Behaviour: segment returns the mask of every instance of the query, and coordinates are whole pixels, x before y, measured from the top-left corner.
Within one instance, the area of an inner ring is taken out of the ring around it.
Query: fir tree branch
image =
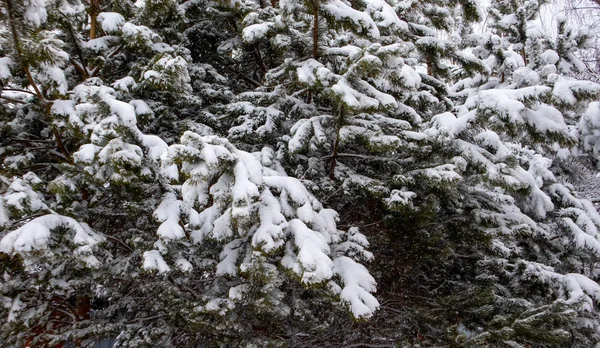
[[[82,64],[71,58],[69,61],[70,61],[72,65],[80,74],[84,80],[88,78],[89,76],[87,72],[87,70]]]
[[[383,223],[383,219],[372,223],[361,225],[358,227],[362,228],[369,227]],[[338,228],[343,228],[345,229],[358,226],[359,224],[344,225],[340,224],[339,223]],[[327,202],[327,200],[324,200],[324,202]],[[342,185],[341,187],[343,187]]]
[[[256,81],[251,78],[246,76],[242,73],[230,67],[227,67],[227,69],[237,75],[244,80],[248,82],[256,87],[260,87],[262,84]]]
[[[2,91],[6,91],[17,92],[31,94],[29,95],[37,96],[36,94],[30,91],[21,89],[9,88],[3,88]]]
[[[365,160],[376,161],[393,161],[397,160],[396,158],[367,155],[356,154],[346,153],[339,153],[338,152],[337,157],[352,157]],[[320,158],[320,160],[325,160],[334,157],[333,153],[332,155],[327,155]]]
[[[43,94],[33,78],[29,68],[29,65],[24,58],[23,52],[22,52],[20,40],[17,29],[13,11],[12,0],[4,0],[7,9],[11,31],[17,54],[21,63],[22,68],[26,75],[28,80],[40,101],[45,107],[46,116],[49,120],[53,120],[50,112],[52,104],[47,101],[43,95]],[[52,132],[55,137],[58,149],[62,152],[62,156],[67,162],[71,162],[69,153],[65,147],[60,135],[55,127],[51,125]]]
[[[36,218],[39,217],[50,214],[50,212],[46,211],[42,211],[44,212],[41,212],[27,216],[17,220],[11,221],[11,225],[16,225],[22,222],[31,220]]]
[[[70,162],[67,156],[66,157],[63,153],[53,150],[49,150],[48,153],[60,158],[64,160],[65,161]],[[58,143],[60,138],[60,137],[58,137],[57,140]],[[62,141],[59,142],[62,144]],[[55,132],[53,129],[53,133]]]
[[[28,103],[24,101],[11,98],[0,95],[0,99],[2,99],[6,100],[10,102],[23,104],[27,104]]]
[[[128,245],[119,239],[113,236],[107,235],[108,234],[104,235],[109,239],[116,242],[127,249],[128,251],[133,252],[133,249]]]
[[[123,43],[120,45],[112,52],[106,57],[106,60],[110,59],[120,52],[125,45],[125,43]],[[89,74],[90,77],[96,77],[100,70],[100,66],[96,66]]]
[[[84,59],[84,55],[83,50],[80,43],[75,34],[71,25],[68,24],[64,26],[74,44],[74,49],[77,55],[79,62],[72,58],[71,57],[70,61],[74,67],[80,74],[84,80],[89,78],[89,72],[86,67],[86,63]]]
[[[166,316],[166,314],[162,314],[160,315],[153,316],[142,318],[136,318],[125,323],[127,324],[131,324],[138,323],[144,321],[153,320],[162,318]]]
[[[12,0],[4,0],[7,11],[9,18],[9,24],[15,47],[18,56],[21,63],[22,68],[24,71],[30,84],[31,84],[35,91],[37,96],[43,103],[47,103],[45,99],[39,88],[35,82],[30,71],[29,66],[25,61],[21,46],[20,40],[17,29],[13,11]]]
[[[52,140],[48,140],[38,139],[40,140],[32,139],[13,138],[11,138],[11,141],[23,142],[30,143],[53,143],[53,141]]]

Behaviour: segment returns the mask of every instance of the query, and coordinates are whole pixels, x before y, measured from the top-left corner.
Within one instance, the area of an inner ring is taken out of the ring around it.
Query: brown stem
[[[67,162],[71,163],[72,161],[70,154],[64,145],[63,140],[62,142],[61,136],[57,129],[54,127],[52,127],[52,132],[54,136],[56,139],[57,147],[64,156],[66,158]]]
[[[70,61],[72,65],[79,73],[82,77],[84,81],[86,79],[90,76],[89,75],[86,69],[82,65],[82,64],[71,58]]]
[[[525,66],[527,65],[527,57],[525,49],[525,47],[522,47],[521,50],[521,55],[523,59]]]
[[[184,221],[179,220],[178,225],[182,228],[187,239],[191,241],[191,237],[190,233],[186,228],[183,222]]]
[[[334,180],[335,176],[334,174],[338,156],[339,151],[340,139],[340,135],[341,129],[344,123],[344,108],[343,103],[340,107],[339,116],[337,121],[336,130],[336,137],[333,150],[330,168],[329,176],[331,180]]]
[[[72,159],[69,152],[64,145],[60,134],[57,129],[54,125],[50,125],[53,134],[55,138],[57,147],[60,152],[65,158],[67,162],[72,163]],[[46,110],[46,114],[51,120],[51,111],[52,103],[48,103],[49,104],[46,104],[45,112]]]
[[[97,18],[100,11],[99,10],[99,0],[90,0],[90,39],[95,39],[97,36]]]
[[[431,58],[432,57],[428,55],[427,58],[427,73],[429,76],[433,76],[433,63]]]
[[[78,320],[82,320],[89,319],[90,315],[91,305],[91,301],[90,296],[86,295],[81,295],[76,297],[76,304],[75,313],[78,319]]]
[[[24,67],[23,68],[27,76],[29,81],[34,89],[36,93],[36,94],[41,101],[45,103],[47,102],[44,97],[41,91],[35,82],[29,69],[28,65],[24,65]]]

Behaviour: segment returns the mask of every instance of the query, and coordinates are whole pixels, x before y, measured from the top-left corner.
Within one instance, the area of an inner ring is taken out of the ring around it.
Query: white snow
[[[362,29],[363,32],[369,35],[373,38],[379,38],[380,34],[379,30],[371,17],[367,13],[354,9],[342,1],[340,0],[332,0],[321,6],[325,10],[338,21],[342,21],[347,20],[352,22],[353,24]]]
[[[11,58],[7,57],[0,57],[0,80],[8,79],[12,77],[11,68],[12,65],[14,64]]]
[[[237,261],[239,257],[240,253],[243,249],[244,239],[235,239],[225,245],[220,255],[220,261],[216,268],[216,273],[219,275],[237,275]]]
[[[125,23],[125,19],[121,14],[114,12],[102,12],[98,14],[97,18],[100,24],[102,29],[105,33],[110,34],[114,33],[120,30]]]
[[[355,318],[370,318],[379,307],[379,303],[376,298],[372,295],[376,290],[376,284],[374,279],[363,265],[357,263],[348,257],[343,256],[334,259],[334,272],[341,278],[344,285],[340,294],[341,299],[349,304],[350,309]]]
[[[73,243],[80,246],[86,246],[92,248],[97,244],[104,241],[104,237],[91,230],[86,224],[80,223],[72,218],[55,214],[49,214],[34,219],[28,222],[16,230],[10,232],[0,240],[0,251],[10,254],[13,253],[28,253],[35,250],[45,250],[49,248],[50,235],[53,230],[61,226],[68,228],[74,232],[72,239]]]
[[[137,83],[135,82],[134,78],[130,76],[126,76],[126,77],[116,80],[112,85],[113,88],[126,92],[131,92],[137,87]]]
[[[330,279],[333,275],[333,263],[328,255],[330,251],[329,246],[324,238],[321,234],[310,229],[304,223],[298,219],[294,219],[289,222],[290,229],[294,236],[294,245],[298,248],[297,261],[300,265],[302,270],[301,277],[303,282],[308,284],[315,283],[319,283]]]
[[[113,96],[107,93],[102,93],[103,100],[110,108],[111,113],[115,114],[126,127],[131,127],[136,126],[137,120],[135,112],[135,108],[131,105],[127,103],[118,100]]]
[[[407,206],[412,207],[412,199],[418,195],[416,193],[409,191],[405,188],[401,190],[393,189],[389,197],[384,200],[386,204],[390,207],[401,206]]]
[[[157,234],[162,238],[166,240],[179,239],[185,237],[185,232],[182,226],[180,226],[180,213],[182,201],[178,200],[175,195],[171,193],[166,195],[163,199],[161,203],[154,212],[154,217],[160,222],[162,222],[158,229]]]
[[[408,31],[408,25],[405,21],[401,20],[394,9],[386,1],[382,0],[366,0],[367,7],[366,11],[370,14],[380,27],[389,28],[393,30],[405,32]]]
[[[562,277],[562,282],[570,299],[570,302],[575,303],[582,298],[588,301],[583,302],[582,305],[584,309],[590,312],[594,310],[594,302],[600,302],[600,285],[596,282],[581,274],[571,273]]]
[[[178,258],[175,263],[180,270],[184,272],[191,272],[193,269],[193,265],[187,260],[183,258]]]
[[[3,199],[0,198],[0,227],[2,227],[10,222],[9,216],[7,211],[6,210],[5,205]]]
[[[93,144],[83,144],[77,152],[73,153],[73,157],[76,162],[87,164],[91,164],[94,159],[96,155],[101,149],[101,147]]]
[[[266,34],[270,31],[273,26],[273,23],[265,22],[266,23],[261,23],[250,25],[244,28],[242,32],[242,37],[245,42],[249,43],[253,43],[258,40],[264,40]]]
[[[354,89],[346,78],[343,77],[338,80],[336,84],[331,87],[332,91],[337,94],[346,105],[351,108],[361,108],[368,109],[375,108],[379,107],[380,103],[377,99],[369,97],[363,93],[358,92]]]
[[[170,268],[165,261],[158,250],[150,250],[143,253],[144,262],[142,267],[147,270],[156,270],[160,274],[170,272]]]
[[[346,255],[367,260],[372,259],[373,255],[365,249],[368,244],[365,237],[355,229],[346,234],[336,228],[337,213],[322,206],[299,179],[287,176],[283,170],[273,170],[281,166],[277,163],[275,151],[267,148],[255,153],[250,153],[237,149],[225,139],[214,136],[203,136],[187,131],[181,138],[181,143],[172,145],[160,157],[161,167],[177,164],[177,168],[186,178],[180,190],[167,194],[153,214],[162,223],[158,232],[160,238],[174,243],[185,235],[179,221],[189,221],[185,228],[194,244],[201,246],[207,239],[223,243],[216,271],[216,275],[236,275],[238,271],[247,272],[256,268],[256,258],[260,259],[267,255],[276,260],[279,254],[281,265],[297,274],[305,285],[329,282],[335,275],[332,257]],[[356,315],[363,317],[370,315],[369,308],[374,309],[375,303],[367,295],[374,286],[362,273],[364,268],[355,262],[360,279],[349,275],[351,263],[345,262],[345,286],[340,293]],[[169,267],[161,261],[159,250],[147,255],[144,267],[167,271]],[[237,301],[245,296],[245,292],[235,288],[229,288],[233,299]],[[261,266],[266,272],[277,270],[273,263],[261,261]],[[222,302],[209,302],[207,306],[220,311]]]
[[[283,246],[285,242],[285,235],[284,230],[287,226],[287,222],[284,215],[281,212],[281,206],[277,200],[267,188],[262,193],[260,199],[259,215],[260,219],[260,225],[252,237],[252,244],[255,248],[259,248],[268,253]]]
[[[46,22],[47,18],[46,4],[46,0],[23,0],[23,4],[26,9],[23,15],[23,18],[36,28],[41,26],[42,24]]]
[[[563,103],[570,105],[576,104],[578,100],[575,94],[585,93],[589,95],[596,96],[600,95],[600,85],[589,81],[565,80],[560,80],[555,83],[552,93],[553,93],[553,96]]]
[[[136,115],[140,116],[141,115],[152,115],[153,113],[149,105],[143,100],[138,99],[134,99],[130,101],[129,100],[129,104],[133,106],[135,110]],[[165,141],[161,141],[162,144]]]

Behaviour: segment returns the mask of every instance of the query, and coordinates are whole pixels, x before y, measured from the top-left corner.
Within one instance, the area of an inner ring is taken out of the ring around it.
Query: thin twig
[[[26,104],[28,103],[24,101],[11,98],[0,95],[0,98],[6,100],[10,102],[22,104]]]
[[[38,96],[36,94],[28,90],[19,89],[11,88],[3,88],[2,91],[6,91],[17,92],[30,94],[34,96]]]
[[[120,45],[112,52],[106,57],[106,60],[108,60],[115,56],[115,55],[121,51],[121,50],[125,45],[125,43],[123,43]],[[100,70],[100,66],[96,66],[89,75],[91,76],[89,77],[96,77],[97,74]]]
[[[131,247],[119,239],[115,237],[108,235],[106,235],[107,238],[116,242],[125,247],[128,251],[132,252],[134,250]]]
[[[132,324],[138,322],[146,321],[151,320],[158,319],[162,318],[166,316],[166,314],[161,314],[163,315],[159,315],[143,318],[137,318],[133,320],[126,322],[126,324]]]
[[[256,87],[260,87],[261,85],[260,83],[247,76],[236,70],[230,67],[227,67],[227,71],[228,70],[234,73],[239,77],[245,80],[250,83]]]
[[[345,153],[338,153],[336,157],[350,157],[362,159],[366,160],[387,161],[397,160],[395,159],[390,157],[370,156],[357,154]],[[320,160],[325,160],[333,157],[333,154],[329,155],[327,155],[320,158]]]

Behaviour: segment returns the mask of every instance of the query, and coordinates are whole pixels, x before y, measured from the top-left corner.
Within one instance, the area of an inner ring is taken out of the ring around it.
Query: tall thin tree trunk
[[[99,1],[101,0],[90,0],[90,39],[95,39],[97,36],[97,19],[99,12],[100,14]]]
[[[433,66],[432,68],[433,63],[431,57],[429,56],[427,56],[427,73],[429,76],[433,76]]]

